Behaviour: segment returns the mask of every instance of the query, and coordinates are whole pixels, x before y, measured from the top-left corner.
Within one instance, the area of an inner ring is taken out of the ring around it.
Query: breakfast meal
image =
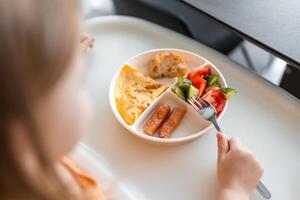
[[[188,72],[188,68],[185,61],[184,60],[181,55],[171,52],[164,52],[156,54],[151,60],[150,60],[148,68],[149,74],[152,78],[161,78],[165,77],[172,78],[179,76],[183,76]]]
[[[149,119],[145,124],[143,127],[143,131],[148,134],[152,136],[163,122],[168,115],[170,111],[170,107],[167,103],[163,103],[157,108]]]
[[[166,103],[164,102],[156,108],[156,109],[150,117],[146,122],[143,127],[143,131],[147,134],[150,135],[154,135],[154,134],[159,128],[159,136],[162,138],[170,138],[173,132],[179,124],[183,118],[186,112],[186,108],[184,107],[176,107],[170,112],[170,106]]]
[[[218,117],[222,113],[229,98],[237,92],[234,88],[224,87],[223,78],[207,60],[199,67],[191,65],[198,59],[190,61],[186,53],[182,54],[169,51],[160,51],[154,55],[150,52],[151,58],[147,57],[141,63],[141,65],[133,66],[129,64],[123,65],[116,79],[114,90],[114,97],[115,107],[121,117],[129,130],[133,129],[133,132],[139,132],[151,136],[166,139],[177,136],[175,131],[181,123],[187,123],[187,120],[183,120],[186,114],[191,119],[188,100],[193,101],[200,97],[212,104]],[[157,99],[156,107],[150,106]],[[203,58],[199,58],[199,64],[203,63]],[[168,98],[175,98],[170,100],[170,104],[168,104]],[[164,99],[161,103],[160,96]],[[170,97],[163,95],[171,94]],[[131,63],[140,63],[138,62],[128,62]]]
[[[159,134],[161,138],[170,138],[172,134],[175,129],[179,124],[183,118],[186,113],[186,108],[184,107],[175,107],[172,111],[168,118],[165,121],[161,126],[159,129]]]
[[[219,81],[219,76],[211,73],[211,67],[209,64],[203,67],[197,68],[189,72],[186,77],[182,76],[178,76],[177,84],[171,90],[179,97],[184,100],[190,99],[192,102],[194,97],[200,97],[204,99],[213,105],[215,109],[218,117],[223,110],[226,102],[230,97],[236,93],[236,90],[232,88],[221,88]]]
[[[128,64],[125,64],[122,69],[117,80],[115,91],[115,100],[117,108],[120,114],[124,120],[128,125],[132,125],[136,120],[150,104],[168,88],[168,86],[164,84],[159,83],[150,78],[143,75],[139,70],[139,69]]]

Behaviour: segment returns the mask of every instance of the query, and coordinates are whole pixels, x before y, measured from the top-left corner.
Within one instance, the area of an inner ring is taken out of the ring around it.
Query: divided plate
[[[172,144],[190,141],[206,133],[212,126],[209,122],[204,119],[185,101],[179,98],[176,94],[171,91],[171,88],[177,83],[177,78],[168,78],[154,79],[158,82],[168,84],[169,88],[158,97],[153,103],[149,105],[136,121],[131,125],[127,125],[119,113],[115,101],[115,89],[116,81],[123,66],[122,64],[115,74],[110,85],[110,104],[115,117],[125,128],[138,137],[151,142],[167,144]],[[179,125],[174,131],[171,138],[166,139],[164,138],[159,138],[158,133],[153,136],[148,135],[143,132],[142,128],[144,124],[149,118],[154,111],[163,101],[169,104],[172,110],[176,106],[183,106],[187,108],[187,113]],[[148,71],[148,63],[158,53],[167,51],[176,53],[182,56],[186,62],[190,70],[199,67],[203,67],[207,65],[210,65],[213,74],[216,74],[220,76],[219,82],[222,87],[227,87],[226,81],[220,71],[211,63],[206,59],[194,53],[185,50],[177,49],[154,49],[136,55],[123,64],[127,63],[138,68],[145,76],[149,76]],[[224,108],[218,119],[219,121],[226,111],[228,104],[227,100]]]

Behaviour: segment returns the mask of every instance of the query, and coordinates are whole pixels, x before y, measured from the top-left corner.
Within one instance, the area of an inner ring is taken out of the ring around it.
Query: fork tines
[[[200,110],[199,107],[196,106],[194,102],[196,101],[192,102],[191,100],[187,99],[187,100],[194,109],[198,111]],[[201,108],[202,110],[202,107]]]
[[[202,98],[198,96],[194,97],[192,97],[192,101],[193,100],[195,105],[201,109],[206,108],[204,107],[208,107],[208,106],[204,100],[202,100]]]

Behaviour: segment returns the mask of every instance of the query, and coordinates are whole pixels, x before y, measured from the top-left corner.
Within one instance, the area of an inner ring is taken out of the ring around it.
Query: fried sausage
[[[175,107],[172,111],[170,115],[165,121],[162,125],[159,130],[159,134],[161,138],[170,138],[172,134],[172,133],[179,124],[183,118],[186,112],[186,108],[184,107]]]
[[[164,103],[157,108],[149,119],[145,124],[143,127],[143,131],[148,134],[151,135],[153,135],[168,115],[170,111],[170,108],[168,104]]]

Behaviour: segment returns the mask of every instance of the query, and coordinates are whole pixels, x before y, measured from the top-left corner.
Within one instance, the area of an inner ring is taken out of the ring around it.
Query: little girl
[[[75,167],[70,160],[62,157],[71,151],[88,125],[90,114],[89,101],[81,85],[81,77],[84,70],[82,63],[82,56],[86,47],[92,47],[93,41],[90,37],[81,34],[78,6],[73,0],[0,0],[0,64],[1,68],[0,79],[0,197],[5,200],[18,199],[35,200],[40,199],[47,200],[72,199],[97,200],[104,199],[100,191],[95,193],[96,185],[93,179]],[[253,155],[234,138],[227,140],[218,132],[218,164],[217,171],[219,183],[218,200],[247,200],[262,175],[262,168]],[[90,186],[95,186],[93,190],[89,190]]]

